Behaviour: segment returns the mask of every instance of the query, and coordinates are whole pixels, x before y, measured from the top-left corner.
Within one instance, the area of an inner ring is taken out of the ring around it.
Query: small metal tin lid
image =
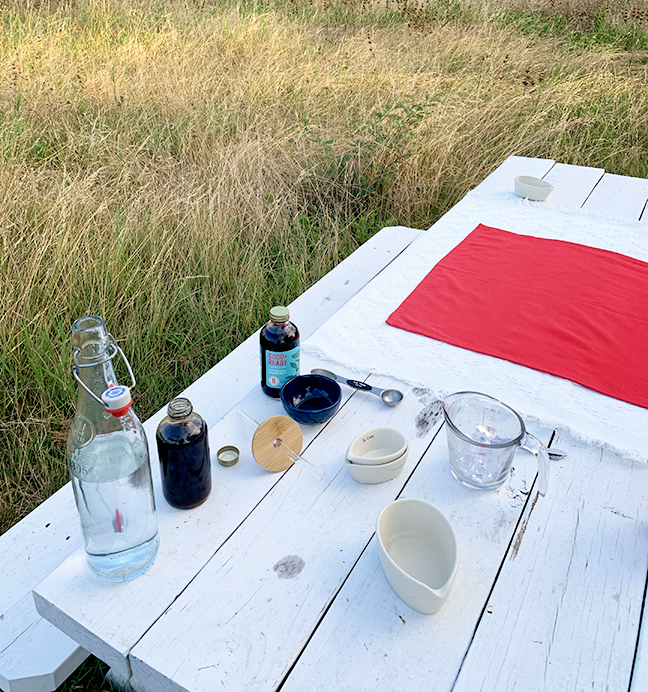
[[[289,309],[284,306],[274,306],[270,311],[270,318],[273,322],[278,323],[282,323],[288,321],[290,317]]]
[[[224,446],[218,450],[217,456],[219,464],[226,467],[232,466],[236,464],[239,460],[239,450],[234,446]]]

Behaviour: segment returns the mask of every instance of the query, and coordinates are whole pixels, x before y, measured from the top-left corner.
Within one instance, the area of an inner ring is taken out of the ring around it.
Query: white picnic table
[[[192,511],[173,510],[162,498],[156,452],[151,444],[161,542],[159,557],[148,573],[126,584],[103,583],[87,569],[83,552],[77,549],[32,589],[38,613],[78,645],[110,665],[114,679],[137,690],[410,690],[618,690],[638,692],[648,689],[648,646],[640,637],[648,573],[648,465],[610,450],[580,442],[567,433],[538,422],[529,426],[544,442],[568,451],[567,458],[552,463],[548,496],[537,495],[535,457],[518,452],[510,478],[499,491],[477,493],[458,484],[450,474],[443,422],[433,382],[412,384],[382,372],[361,372],[372,385],[402,388],[406,399],[391,409],[377,398],[343,387],[343,406],[327,425],[304,427],[304,456],[326,473],[323,481],[298,464],[280,474],[267,473],[254,462],[250,448],[253,429],[238,410],[258,421],[283,413],[280,402],[266,398],[259,386],[255,336],[229,368],[199,379],[186,393],[209,424],[214,487],[208,502]],[[390,588],[380,565],[373,531],[381,508],[398,497],[419,497],[433,502],[448,516],[459,538],[459,570],[449,599],[439,613],[424,616],[405,605]],[[511,191],[515,174],[530,174],[550,180],[556,188],[547,204],[644,222],[648,180],[609,175],[598,169],[563,165],[547,160],[511,157],[476,189],[486,199]],[[390,482],[372,486],[355,483],[342,465],[347,447],[359,433],[379,425],[397,428],[409,438],[410,452],[403,472]],[[334,323],[346,299],[305,329],[302,373],[319,366],[338,372],[346,358],[317,358],[318,328]],[[424,233],[402,228],[400,246],[382,265],[405,272]],[[226,443],[241,449],[241,462],[230,469],[217,465],[214,453]],[[380,269],[374,268],[348,302],[362,300]],[[151,441],[163,410],[144,424]],[[293,319],[301,327],[298,306]]]

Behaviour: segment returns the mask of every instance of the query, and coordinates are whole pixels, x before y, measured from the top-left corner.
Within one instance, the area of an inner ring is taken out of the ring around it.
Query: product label
[[[279,389],[290,379],[299,375],[300,361],[300,350],[298,346],[290,350],[281,352],[265,351],[266,381],[266,385],[271,388],[275,388]]]

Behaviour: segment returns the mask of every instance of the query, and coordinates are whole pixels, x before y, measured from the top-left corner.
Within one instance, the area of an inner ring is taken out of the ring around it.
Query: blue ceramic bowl
[[[288,381],[282,388],[280,394],[282,403],[287,414],[297,422],[303,424],[311,425],[324,423],[331,419],[338,409],[341,402],[341,390],[337,382],[327,377],[313,374],[308,374],[295,377]]]

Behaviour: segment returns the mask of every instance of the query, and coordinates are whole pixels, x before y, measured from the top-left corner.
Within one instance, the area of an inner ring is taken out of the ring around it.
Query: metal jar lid
[[[239,460],[239,451],[237,447],[233,446],[224,446],[218,450],[217,456],[219,464],[226,467],[232,466],[236,464]]]
[[[288,321],[290,316],[288,307],[282,306],[274,306],[270,311],[270,318],[273,322],[278,323],[282,323]]]

